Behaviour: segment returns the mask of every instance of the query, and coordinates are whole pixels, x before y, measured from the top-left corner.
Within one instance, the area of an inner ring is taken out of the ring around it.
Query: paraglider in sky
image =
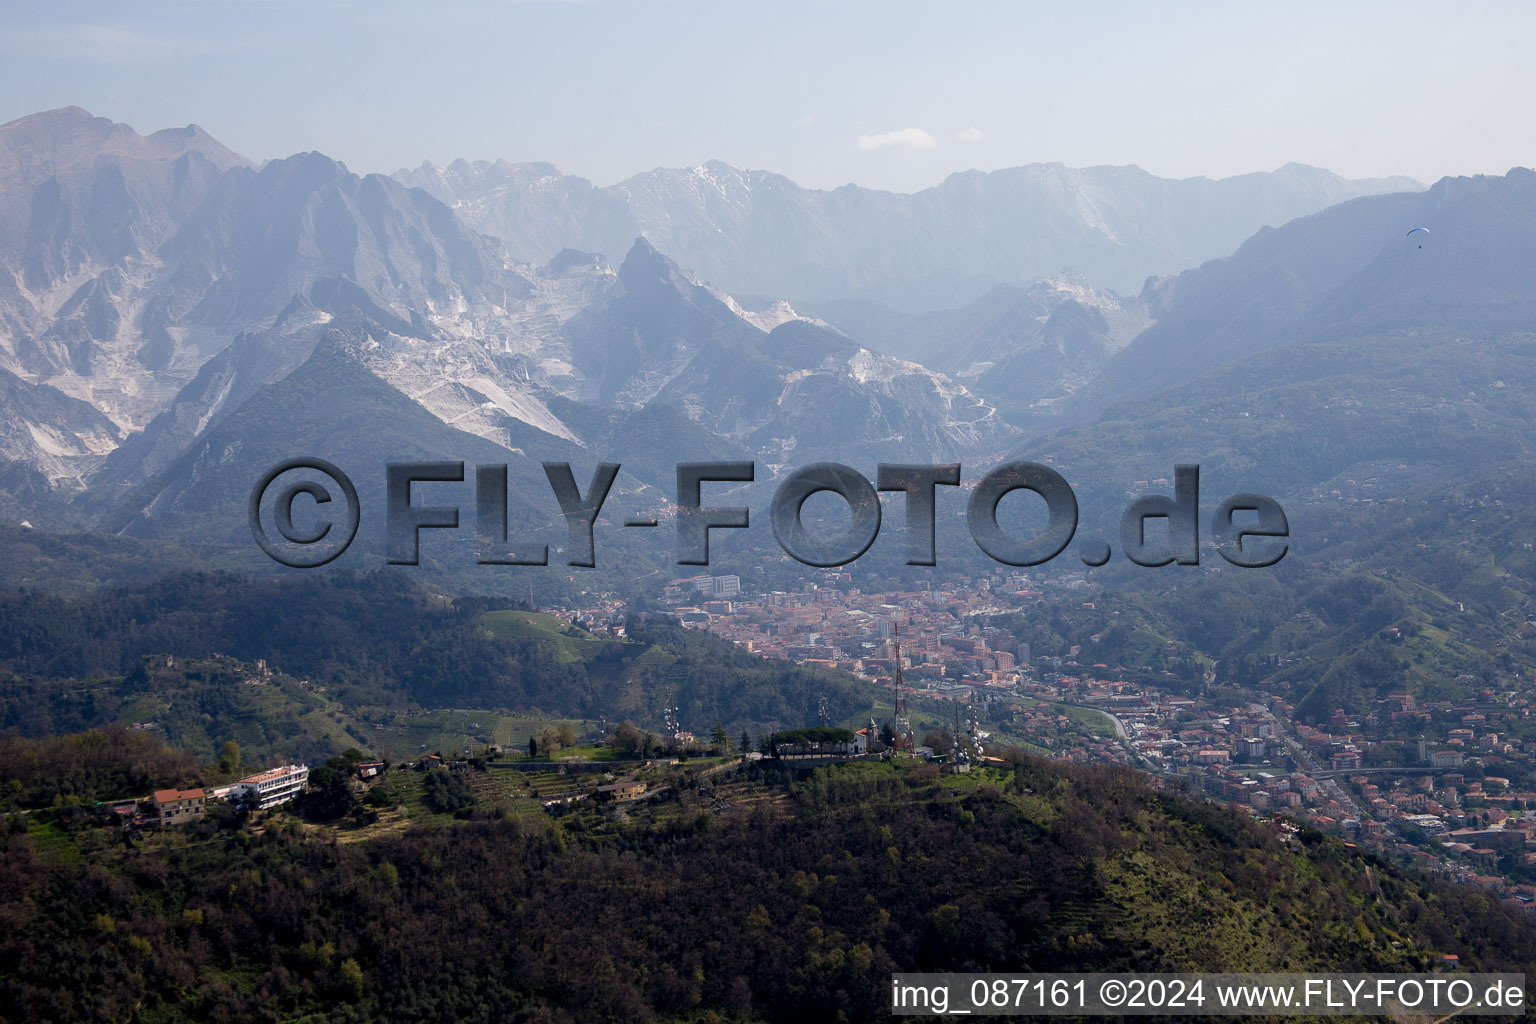
[[[1430,233],[1428,229],[1424,227],[1415,227],[1408,232],[1406,237],[1417,242],[1418,248],[1422,249],[1424,241]],[[1420,237],[1415,238],[1416,234]]]

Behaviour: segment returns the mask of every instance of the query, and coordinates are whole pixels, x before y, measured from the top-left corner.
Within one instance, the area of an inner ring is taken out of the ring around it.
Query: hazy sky
[[[689,166],[711,158],[783,172],[805,185],[829,187],[848,182],[904,190],[923,188],[956,170],[1056,160],[1073,166],[1132,163],[1168,176],[1226,175],[1304,161],[1351,176],[1495,173],[1536,162],[1530,103],[1536,92],[1536,4],[1186,4],[1173,13],[1153,4],[1091,6],[1082,3],[666,2],[325,3],[321,0],[204,0],[194,3],[63,3],[8,6],[0,30],[0,121],[72,103],[147,131],[196,122],[231,147],[258,161],[316,148],[365,173],[457,157],[545,160],[604,185],[656,166]]]

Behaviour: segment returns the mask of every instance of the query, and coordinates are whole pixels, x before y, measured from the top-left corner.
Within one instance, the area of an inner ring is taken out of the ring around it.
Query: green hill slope
[[[484,821],[342,845],[279,827],[256,839],[184,849],[173,857],[89,855],[90,863],[71,863],[10,832],[3,836],[4,914],[18,925],[0,936],[0,1000],[33,1020],[141,1015],[164,1021],[271,1016],[312,1020],[657,1021],[826,1019],[828,1006],[848,1021],[886,1019],[893,971],[1418,971],[1452,952],[1470,969],[1527,971],[1536,966],[1533,926],[1463,889],[1411,875],[1311,833],[1294,842],[1225,809],[1152,792],[1130,773],[1064,767],[1031,759],[944,780],[932,769],[863,764],[819,771],[801,783],[763,776],[740,804],[680,792],[658,797],[673,813],[588,837],[531,822]]]

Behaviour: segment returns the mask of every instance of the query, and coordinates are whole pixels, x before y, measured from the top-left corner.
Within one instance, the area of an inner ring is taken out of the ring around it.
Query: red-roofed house
[[[201,819],[206,811],[206,797],[203,789],[180,790],[174,789],[157,790],[152,797],[161,827],[184,824]]]

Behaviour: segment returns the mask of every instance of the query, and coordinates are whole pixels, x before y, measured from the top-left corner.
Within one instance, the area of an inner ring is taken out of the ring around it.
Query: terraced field
[[[502,638],[537,640],[549,644],[555,661],[565,663],[587,661],[593,659],[606,643],[613,642],[597,637],[585,630],[544,613],[516,610],[501,610],[486,613],[480,620],[493,635]]]

